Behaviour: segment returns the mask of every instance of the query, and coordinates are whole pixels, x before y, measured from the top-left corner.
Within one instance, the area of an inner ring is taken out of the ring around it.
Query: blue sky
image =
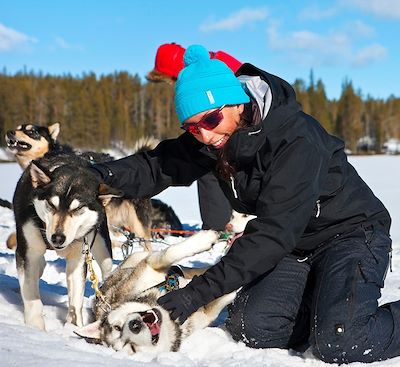
[[[203,1],[159,0],[140,1],[128,0],[43,0],[39,1],[19,0],[1,0],[0,5],[0,67],[11,73],[21,70],[25,67],[30,70],[59,75],[69,73],[76,75],[92,71],[99,75],[124,70],[144,76],[153,66],[156,49],[161,43],[176,42],[186,47],[191,44],[202,44],[212,51],[222,50],[227,51],[242,61],[246,61],[283,78],[292,83],[298,77],[308,82],[311,68],[314,73],[314,78],[323,80],[329,98],[339,98],[345,78],[352,80],[354,87],[361,90],[364,97],[386,98],[391,95],[400,96],[400,0],[327,0],[323,1],[293,0],[247,1],[225,0]]]

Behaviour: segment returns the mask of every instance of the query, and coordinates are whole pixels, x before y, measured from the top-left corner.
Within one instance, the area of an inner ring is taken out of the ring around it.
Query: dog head
[[[100,183],[97,176],[85,166],[67,164],[53,167],[49,169],[42,166],[40,162],[33,161],[29,169],[30,176],[33,189],[33,203],[37,214],[45,225],[45,234],[48,242],[55,250],[61,250],[65,248],[75,240],[83,237],[93,230],[104,218],[103,204],[105,206],[112,196],[122,196],[121,192]]]
[[[129,354],[133,354],[138,352],[157,353],[178,350],[180,344],[181,332],[178,325],[171,320],[168,312],[161,307],[152,303],[138,301],[125,303],[114,309],[102,320],[96,321],[76,331],[76,334],[84,338],[90,342],[102,343],[118,351],[122,350]]]
[[[257,217],[254,215],[247,214],[236,212],[238,211],[233,210],[232,213],[230,220],[227,224],[226,226],[226,230],[235,234],[238,234],[243,232],[248,222]]]
[[[58,136],[60,129],[59,123],[56,123],[48,127],[30,124],[19,125],[15,130],[7,130],[5,137],[6,143],[9,150],[16,158],[21,167],[25,169],[32,160],[41,158],[49,151],[50,146],[54,144]]]

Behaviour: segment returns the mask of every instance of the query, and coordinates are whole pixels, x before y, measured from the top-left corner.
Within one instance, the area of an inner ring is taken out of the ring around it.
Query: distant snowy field
[[[246,365],[253,366],[287,367],[292,366],[321,367],[327,364],[317,360],[308,352],[303,355],[296,355],[290,351],[274,349],[266,350],[256,350],[245,347],[242,343],[235,343],[220,327],[210,327],[197,332],[185,340],[180,351],[175,353],[165,353],[156,357],[145,355],[130,356],[102,346],[88,344],[73,334],[73,326],[64,324],[67,307],[67,295],[64,271],[65,262],[49,252],[45,255],[49,263],[46,268],[40,284],[41,293],[44,304],[45,320],[48,332],[42,332],[24,326],[22,303],[20,296],[15,264],[14,252],[7,249],[5,243],[8,236],[15,228],[12,211],[0,207],[0,367],[31,366],[49,367],[108,366],[116,367],[141,366],[215,366],[233,367]],[[388,274],[381,300],[382,304],[400,298],[400,156],[372,156],[370,157],[350,157],[350,162],[355,166],[359,173],[388,208],[393,218],[392,230],[393,246],[393,272]],[[157,197],[172,206],[183,223],[192,225],[200,223],[196,185],[186,188],[171,188]],[[0,198],[11,201],[15,185],[21,173],[20,168],[14,163],[0,164]],[[217,261],[221,254],[214,250],[187,261],[194,264],[201,262],[210,264]],[[85,318],[90,308],[92,291],[88,282],[85,294]],[[400,357],[390,360],[371,364],[371,366],[400,366]],[[115,257],[120,260],[122,254],[116,250]],[[351,366],[366,366],[360,363],[355,363]]]

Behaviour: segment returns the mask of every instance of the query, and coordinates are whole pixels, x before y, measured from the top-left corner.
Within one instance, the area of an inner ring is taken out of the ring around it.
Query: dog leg
[[[24,316],[26,324],[45,331],[45,325],[43,317],[43,305],[40,298],[39,287],[39,280],[43,273],[45,263],[44,254],[46,250],[46,246],[44,243],[39,231],[33,223],[29,222],[23,226],[23,230],[17,230],[17,244],[16,255],[17,269],[21,294],[24,306]],[[25,239],[29,237],[29,245]]]
[[[191,279],[195,276],[199,276],[205,273],[209,268],[210,267],[202,268],[191,268],[187,267],[179,266],[183,274],[185,279]]]
[[[212,245],[218,240],[218,232],[211,230],[202,230],[182,242],[170,246],[165,250],[152,253],[146,260],[151,267],[156,270],[160,270],[168,268],[173,264],[183,259],[208,250],[211,249]]]
[[[101,270],[102,276],[103,281],[108,277],[111,272],[112,268],[112,255],[109,250],[110,246],[107,246],[106,240],[101,236],[97,234],[95,241],[93,245],[92,250],[93,255],[99,266]]]
[[[71,251],[67,256],[66,269],[67,282],[69,303],[68,312],[66,320],[69,323],[79,326],[83,326],[83,318],[82,313],[86,275],[86,266],[84,257],[79,246],[76,246],[75,251]]]
[[[187,329],[192,333],[194,330],[204,328],[211,324],[218,317],[220,313],[228,304],[232,303],[236,296],[237,290],[228,294],[222,296],[216,299],[210,303],[203,307],[202,307],[191,316],[189,318],[184,324],[184,326],[188,325]]]

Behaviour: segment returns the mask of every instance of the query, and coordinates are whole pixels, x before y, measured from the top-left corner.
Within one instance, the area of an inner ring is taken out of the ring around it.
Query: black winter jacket
[[[316,120],[302,111],[296,99],[294,91],[288,82],[245,63],[236,75],[258,76],[269,85],[272,96],[272,100],[265,118],[255,117],[259,123],[235,132],[228,141],[229,157],[236,164],[237,172],[229,182],[220,181],[221,187],[235,210],[258,216],[249,222],[242,237],[238,238],[226,256],[203,275],[194,279],[188,286],[201,304],[205,304],[250,282],[270,270],[286,255],[296,250],[311,251],[336,235],[350,230],[361,223],[380,223],[389,231],[390,217],[386,209],[347,161],[343,141],[328,134]],[[107,184],[122,190],[130,197],[151,197],[169,186],[188,185],[207,172],[215,169],[216,158],[212,151],[197,141],[190,134],[186,133],[175,139],[162,141],[155,150],[138,154],[115,161],[95,166]]]

